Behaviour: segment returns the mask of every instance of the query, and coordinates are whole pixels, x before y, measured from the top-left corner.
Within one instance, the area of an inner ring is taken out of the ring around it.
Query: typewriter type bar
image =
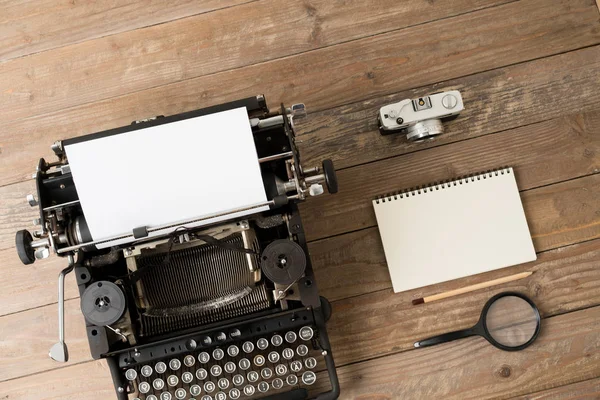
[[[67,266],[59,275],[59,341],[51,350],[50,356],[58,361],[68,361],[68,352],[64,337],[62,293],[64,276],[73,271],[78,285],[91,353],[94,359],[107,359],[118,400],[229,399],[336,399],[339,394],[339,386],[325,323],[331,312],[328,301],[319,296],[297,203],[311,196],[337,192],[337,181],[332,161],[324,160],[321,165],[304,168],[295,142],[294,119],[304,115],[304,105],[268,109],[264,96],[259,96],[167,117],[162,116],[136,121],[130,125],[56,143],[51,147],[58,158],[54,161],[40,160],[35,175],[37,194],[26,197],[29,204],[39,209],[38,228],[31,232],[23,230],[16,233],[17,254],[25,265],[46,257],[52,252],[67,259]],[[129,234],[95,240],[89,228],[73,177],[65,146],[234,109],[246,107],[267,201],[208,215],[198,209],[198,217],[135,229]],[[217,217],[217,222],[197,224]]]

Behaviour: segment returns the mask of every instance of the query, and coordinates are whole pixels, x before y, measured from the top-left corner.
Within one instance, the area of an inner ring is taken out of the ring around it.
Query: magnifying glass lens
[[[499,344],[509,347],[517,347],[526,343],[532,339],[536,332],[538,324],[538,319],[536,310],[525,300],[516,296],[505,296],[499,298],[491,304],[487,311],[485,318],[485,324],[491,338]]]

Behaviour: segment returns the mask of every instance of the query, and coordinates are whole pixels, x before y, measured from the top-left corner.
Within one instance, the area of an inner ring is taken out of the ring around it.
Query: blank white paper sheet
[[[72,144],[65,146],[74,181],[88,226],[95,242],[121,235],[131,235],[134,228],[145,226],[149,228],[225,213],[234,210],[263,203],[267,201],[252,133],[246,108],[240,108]],[[266,210],[269,206],[263,206],[248,211],[236,213],[235,217]],[[186,227],[204,225],[225,219],[221,217],[208,219]],[[112,241],[97,247],[109,247],[120,242]],[[166,232],[156,232],[153,236]]]
[[[373,201],[374,208],[394,291],[400,292],[505,267],[535,260],[536,256],[512,168],[507,168],[413,191],[385,197]]]

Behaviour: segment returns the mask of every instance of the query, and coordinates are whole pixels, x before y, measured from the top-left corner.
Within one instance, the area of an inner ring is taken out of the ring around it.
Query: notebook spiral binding
[[[457,186],[485,179],[492,178],[496,176],[513,173],[513,169],[509,167],[504,167],[474,174],[472,174],[444,181],[431,183],[426,185],[415,187],[381,195],[374,199],[375,204],[390,202],[396,200],[420,195]]]

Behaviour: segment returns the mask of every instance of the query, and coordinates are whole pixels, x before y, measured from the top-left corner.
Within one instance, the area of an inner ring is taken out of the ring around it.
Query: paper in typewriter
[[[387,262],[395,293],[535,260],[536,256],[521,202],[513,170],[507,168],[500,170],[429,187],[429,189],[400,194],[373,201],[374,208]]]
[[[267,201],[252,133],[246,108],[236,109],[72,144],[65,147],[78,195],[93,239],[97,241],[124,235],[131,235],[134,228],[145,226],[149,228],[221,214],[259,204]],[[228,215],[237,217],[267,210],[268,205]],[[185,225],[189,227],[204,225],[225,219],[223,216]],[[125,242],[125,240],[108,242],[98,246],[102,248]],[[168,230],[149,235],[165,234]]]

